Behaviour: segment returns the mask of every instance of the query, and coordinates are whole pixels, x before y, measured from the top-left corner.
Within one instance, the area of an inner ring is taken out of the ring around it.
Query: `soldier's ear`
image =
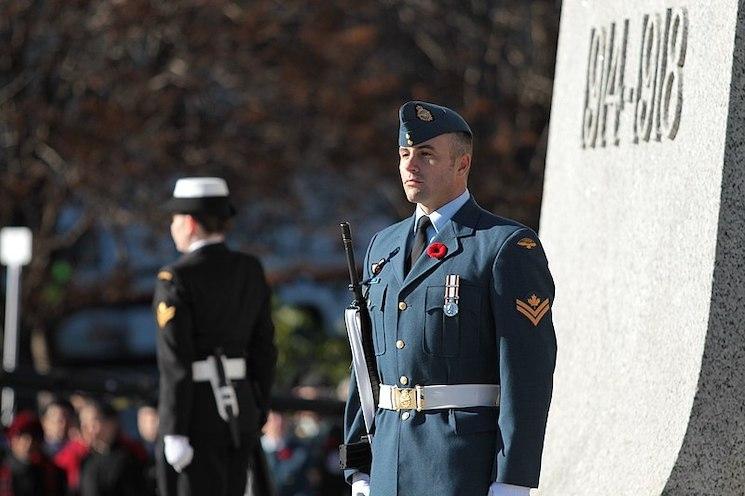
[[[457,159],[457,170],[459,174],[463,175],[467,175],[470,169],[472,157],[469,153],[465,153]]]
[[[190,235],[194,233],[196,233],[199,228],[199,224],[195,217],[191,215],[186,215],[185,222],[187,229],[187,230]]]

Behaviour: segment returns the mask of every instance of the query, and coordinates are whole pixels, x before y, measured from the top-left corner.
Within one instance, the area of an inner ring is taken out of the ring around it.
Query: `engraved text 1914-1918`
[[[636,144],[654,141],[674,140],[679,129],[683,104],[683,72],[686,55],[688,32],[688,14],[686,8],[671,8],[660,14],[645,14],[642,19],[641,39],[636,55],[638,59],[637,70],[629,85],[626,72],[630,21],[626,18],[622,22],[591,28],[583,110],[581,144],[583,148],[589,149],[611,145],[618,146],[626,139]],[[630,125],[621,126],[622,120],[632,118]],[[622,137],[622,129],[630,131]]]

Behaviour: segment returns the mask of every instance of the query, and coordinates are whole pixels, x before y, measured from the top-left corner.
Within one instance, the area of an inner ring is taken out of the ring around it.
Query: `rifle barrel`
[[[342,231],[342,239],[345,251],[350,279],[350,290],[353,292],[358,303],[362,302],[362,292],[356,266],[354,257],[353,244],[351,234],[350,224],[347,222],[343,222],[339,224]]]

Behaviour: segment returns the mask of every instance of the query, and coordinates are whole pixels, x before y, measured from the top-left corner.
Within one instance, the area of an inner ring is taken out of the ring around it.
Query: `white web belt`
[[[478,407],[498,407],[500,402],[500,386],[492,384],[435,385],[423,386],[417,386],[413,388],[401,388],[394,386],[381,384],[380,388],[379,403],[380,408],[397,411],[406,409],[427,410]]]
[[[216,371],[210,359],[215,359],[211,356],[210,358],[192,363],[192,380],[195,382],[211,381]],[[246,364],[244,358],[230,358],[223,360],[223,366],[227,379],[232,380],[238,380],[245,379],[246,375]]]

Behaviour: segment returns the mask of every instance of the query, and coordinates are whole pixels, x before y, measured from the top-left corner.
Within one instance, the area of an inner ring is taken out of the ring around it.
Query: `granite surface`
[[[690,1],[563,1],[540,232],[557,286],[554,314],[559,346],[554,398],[549,420],[541,484],[542,496],[734,495],[745,495],[745,270],[744,168],[743,16],[736,0]],[[618,57],[625,40],[626,58]]]
[[[738,13],[724,159],[717,244],[709,318],[709,324],[697,391],[692,409],[687,432],[677,460],[663,494],[673,496],[683,494],[710,495],[745,495],[745,371],[745,143],[745,29],[745,8]]]

